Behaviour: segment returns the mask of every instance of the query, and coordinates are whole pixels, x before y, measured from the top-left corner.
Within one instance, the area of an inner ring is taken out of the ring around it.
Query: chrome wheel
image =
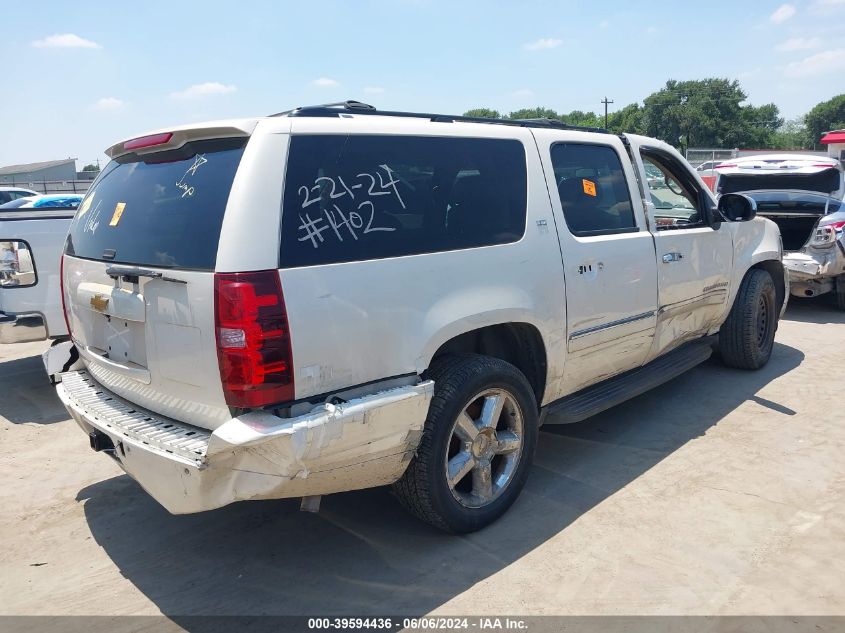
[[[445,461],[446,477],[451,492],[457,501],[466,507],[477,508],[485,506],[501,495],[513,478],[522,455],[524,432],[523,414],[513,395],[503,389],[491,389],[480,393],[468,402],[459,415],[452,428]]]

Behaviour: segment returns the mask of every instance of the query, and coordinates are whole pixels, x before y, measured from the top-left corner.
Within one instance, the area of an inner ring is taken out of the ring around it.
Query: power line
[[[608,127],[608,106],[609,104],[613,104],[615,102],[612,100],[608,100],[606,96],[605,96],[601,103],[603,103],[605,112],[604,114],[605,122],[605,129],[609,128]]]

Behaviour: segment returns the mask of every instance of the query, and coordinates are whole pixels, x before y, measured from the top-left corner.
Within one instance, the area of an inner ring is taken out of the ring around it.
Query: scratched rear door
[[[232,185],[247,144],[247,138],[198,139],[159,151],[120,155],[107,166],[84,199],[71,226],[64,257],[65,294],[72,336],[91,375],[106,388],[141,406],[170,417],[207,428],[214,428],[230,417],[220,383],[214,331],[214,274],[221,229]]]

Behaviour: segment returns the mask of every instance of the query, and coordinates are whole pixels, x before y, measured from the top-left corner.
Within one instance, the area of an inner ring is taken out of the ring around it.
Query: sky
[[[97,159],[104,165],[106,146],[149,130],[209,119],[265,115],[303,105],[355,99],[386,109],[459,114],[473,107],[490,107],[504,112],[541,105],[564,113],[576,109],[603,112],[602,98],[612,99],[611,111],[644,99],[671,79],[738,78],[753,104],[776,103],[786,118],[798,117],[819,102],[845,91],[845,0],[709,0],[705,2],[606,0],[487,2],[423,0],[378,0],[301,2],[245,0],[239,2],[151,0],[127,3],[42,1],[37,4],[0,0],[4,36],[0,40],[0,67],[4,68],[0,118],[0,165],[78,157],[78,168]]]

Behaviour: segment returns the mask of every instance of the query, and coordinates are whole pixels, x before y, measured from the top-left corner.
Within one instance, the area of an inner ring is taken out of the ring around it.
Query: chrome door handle
[[[680,253],[676,252],[671,252],[663,255],[661,260],[665,263],[669,263],[681,260],[684,256]]]

